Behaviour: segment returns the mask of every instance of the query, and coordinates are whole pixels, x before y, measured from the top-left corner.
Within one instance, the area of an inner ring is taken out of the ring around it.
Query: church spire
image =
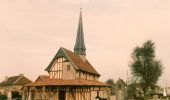
[[[74,48],[74,53],[76,53],[78,55],[82,56],[86,56],[86,49],[84,41],[84,36],[83,27],[82,16],[82,12],[80,7],[80,15],[79,20],[77,33],[76,42]]]

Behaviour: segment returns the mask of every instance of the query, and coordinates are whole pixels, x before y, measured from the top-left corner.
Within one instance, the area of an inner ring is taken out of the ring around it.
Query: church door
[[[59,93],[59,100],[65,100],[65,94],[66,94],[65,90],[60,90]]]

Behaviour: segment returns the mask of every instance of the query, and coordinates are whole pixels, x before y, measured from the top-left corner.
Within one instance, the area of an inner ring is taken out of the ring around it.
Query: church
[[[76,42],[74,48],[74,52],[63,47],[60,48],[50,63],[45,70],[46,71],[48,72],[49,76],[39,76],[35,82],[24,86],[22,89],[22,100],[110,100],[110,86],[102,82],[98,81],[100,75],[86,58],[86,49],[84,39],[83,25],[82,18],[82,11],[80,11],[80,13],[77,32]]]

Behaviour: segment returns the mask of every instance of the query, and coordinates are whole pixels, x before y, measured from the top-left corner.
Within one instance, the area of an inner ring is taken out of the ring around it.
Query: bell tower
[[[86,53],[86,49],[84,41],[84,35],[83,28],[82,15],[82,10],[80,7],[80,14],[78,26],[77,33],[76,42],[74,48],[74,53],[78,55],[84,60],[85,60]]]

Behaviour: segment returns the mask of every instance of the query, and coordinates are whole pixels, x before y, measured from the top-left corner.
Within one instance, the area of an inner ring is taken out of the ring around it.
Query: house
[[[49,65],[45,70],[49,73],[49,77],[44,78],[40,76],[37,79],[34,83],[26,85],[23,88],[23,95],[22,99],[25,100],[43,100],[87,100],[99,100],[97,99],[104,100],[109,100],[110,94],[110,86],[102,82],[98,81],[100,75],[95,69],[89,61],[87,60],[86,55],[86,49],[84,41],[84,36],[82,18],[82,13],[80,12],[79,24],[78,25],[77,35],[76,42],[74,48],[74,52],[63,47],[60,48],[52,60]]]
[[[45,80],[50,79],[50,76],[48,75],[41,75],[36,79],[35,83],[36,82],[40,81],[41,82]]]
[[[5,80],[0,83],[0,91],[1,93],[6,95],[8,99],[9,100],[10,100],[14,98],[21,98],[21,94],[20,94],[22,86],[28,84],[32,83],[32,81],[30,80],[22,74],[21,74],[17,76],[14,76],[8,78],[6,75]]]

